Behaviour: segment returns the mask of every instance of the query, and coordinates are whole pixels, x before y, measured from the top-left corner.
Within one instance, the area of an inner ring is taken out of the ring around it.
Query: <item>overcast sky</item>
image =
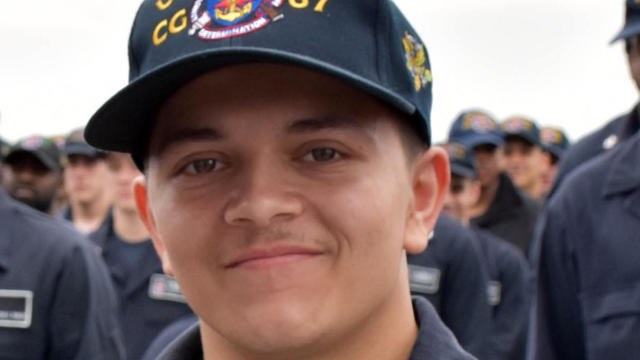
[[[629,77],[622,44],[609,46],[608,42],[621,27],[624,13],[624,0],[457,0],[396,0],[426,43],[430,55],[434,79],[433,136],[436,141],[445,140],[449,125],[459,111],[466,108],[484,108],[500,119],[515,114],[529,115],[543,125],[561,126],[575,139],[596,128],[615,115],[628,111],[637,99],[637,92]],[[127,82],[127,37],[139,0],[3,1],[0,5],[0,136],[11,141],[35,133],[46,135],[61,134],[85,124],[94,111]]]

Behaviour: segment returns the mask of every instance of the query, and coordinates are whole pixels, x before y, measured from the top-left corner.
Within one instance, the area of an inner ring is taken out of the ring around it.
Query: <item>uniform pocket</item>
[[[588,359],[614,359],[618,360],[631,359],[637,359],[640,352],[640,283],[628,288],[597,294],[584,293],[580,296],[585,330],[586,349]]]

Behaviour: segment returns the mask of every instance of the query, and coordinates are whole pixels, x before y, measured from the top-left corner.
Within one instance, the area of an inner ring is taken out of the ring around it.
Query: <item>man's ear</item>
[[[439,147],[433,147],[418,155],[413,163],[411,175],[413,201],[411,205],[409,221],[407,225],[407,233],[405,238],[404,247],[408,253],[418,253],[424,251],[439,216],[450,181],[450,173],[448,156],[445,150]]]
[[[134,195],[138,211],[141,218],[151,237],[155,249],[162,263],[163,270],[167,275],[174,276],[172,267],[165,248],[157,233],[156,223],[153,214],[149,205],[147,186],[146,178],[144,176],[140,176],[134,180]]]
[[[473,199],[473,203],[474,205],[478,203],[482,194],[482,185],[480,181],[474,178],[471,182]]]

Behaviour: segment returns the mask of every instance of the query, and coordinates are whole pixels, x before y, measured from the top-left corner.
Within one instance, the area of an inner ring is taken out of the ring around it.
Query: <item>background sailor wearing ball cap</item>
[[[493,234],[505,240],[519,248],[524,254],[528,254],[530,244],[538,213],[538,203],[516,187],[511,179],[501,168],[501,149],[504,143],[503,134],[497,122],[486,112],[477,110],[468,110],[461,113],[451,126],[448,141],[462,144],[468,149],[473,149],[477,174],[482,187],[480,197],[470,212],[472,224]]]
[[[521,251],[512,244],[472,225],[470,211],[480,195],[481,187],[477,177],[473,152],[466,149],[462,144],[450,143],[442,145],[448,152],[451,165],[451,185],[444,203],[443,212],[453,217],[471,230],[473,243],[479,248],[483,265],[486,269],[488,276],[486,287],[487,300],[491,307],[491,329],[489,333],[488,350],[485,359],[523,359],[524,355],[530,300],[528,264]]]
[[[62,167],[60,161],[60,152],[58,147],[51,139],[40,136],[30,136],[15,143],[9,150],[5,158],[4,185],[7,191],[13,198],[47,214],[51,213],[56,192],[62,181]]]
[[[610,121],[601,128],[586,136],[577,142],[567,151],[559,165],[557,174],[552,193],[556,190],[567,175],[574,169],[588,160],[622,143],[640,130],[640,107],[636,104],[629,112]],[[618,34],[613,38],[612,43],[622,40],[625,42],[625,48],[630,75],[636,86],[640,86],[640,2],[633,0],[626,0],[625,24]]]

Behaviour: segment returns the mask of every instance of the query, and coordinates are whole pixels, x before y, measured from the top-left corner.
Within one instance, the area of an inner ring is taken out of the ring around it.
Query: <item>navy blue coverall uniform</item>
[[[423,296],[431,302],[443,321],[452,331],[464,349],[480,359],[485,359],[488,354],[491,323],[491,313],[486,294],[487,274],[481,259],[480,250],[475,245],[472,233],[452,218],[441,214],[436,224],[433,237],[425,251],[419,254],[409,254],[408,259],[411,291],[413,295]]]
[[[413,297],[413,304],[414,312],[419,330],[418,337],[414,346],[409,360],[439,359],[454,360],[472,360],[474,357],[465,352],[460,346],[451,332],[441,321],[431,305],[425,300],[419,297]],[[203,356],[200,332],[200,327],[197,324],[185,332],[165,350],[157,360],[181,360],[185,359],[198,360],[204,359]]]
[[[568,174],[578,166],[628,139],[640,130],[640,118],[637,104],[630,112],[618,117],[611,121],[601,128],[585,137],[570,147],[563,155],[562,159],[559,164],[557,173],[551,193],[553,194]]]
[[[521,191],[517,189],[510,178],[505,174],[501,172],[498,188],[494,199],[485,213],[478,217],[471,219],[471,225],[483,229],[504,240],[514,245],[522,251],[527,257],[534,232],[540,208],[538,202]]]
[[[115,360],[125,358],[117,315],[117,303],[107,269],[93,246],[67,223],[49,217],[13,200],[0,188],[0,360],[41,360],[70,359]]]
[[[197,316],[195,314],[191,315],[188,315],[178,319],[171,324],[164,328],[164,330],[155,338],[147,349],[142,358],[142,360],[156,360],[168,345],[188,329],[196,324],[199,320]]]
[[[541,227],[541,236],[536,240],[533,260],[537,270],[537,289],[529,346],[531,358],[548,360],[563,359],[639,359],[640,349],[640,133],[611,150],[576,169],[563,183],[549,203]]]
[[[127,247],[114,231],[111,212],[100,228],[90,235],[90,239],[102,249],[102,255],[110,272],[119,302],[120,309],[118,313],[122,324],[125,346],[128,360],[139,360],[154,338],[169,324],[181,317],[192,313],[181,294],[176,281],[162,273],[161,263],[150,240]],[[133,266],[127,261],[128,251],[137,253]]]
[[[488,300],[492,310],[492,327],[488,359],[512,360],[523,359],[525,355],[526,334],[528,326],[530,299],[530,282],[529,265],[521,251],[511,244],[481,229],[471,228],[483,255],[483,260],[489,276],[489,282],[487,290]]]

